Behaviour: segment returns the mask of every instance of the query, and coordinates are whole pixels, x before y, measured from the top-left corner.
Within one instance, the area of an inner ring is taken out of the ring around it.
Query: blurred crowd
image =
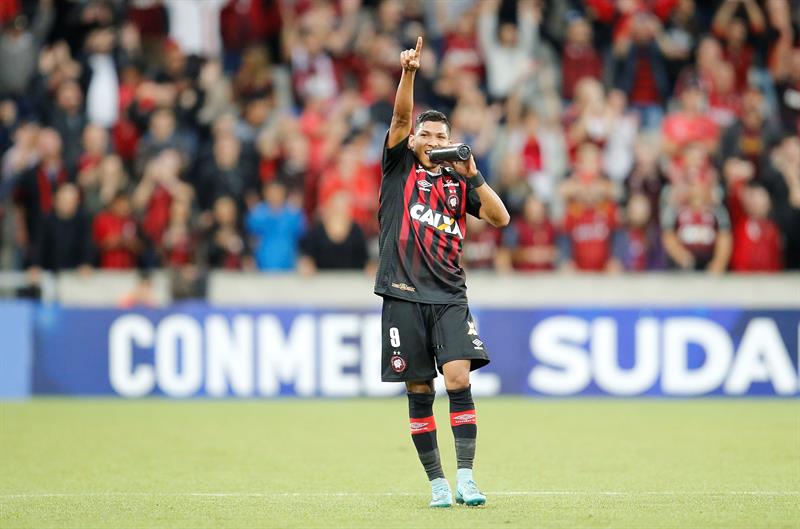
[[[462,263],[469,269],[517,270],[643,271],[669,269],[761,272],[800,268],[800,8],[794,0],[559,0],[407,0],[1,0],[0,5],[0,214],[3,269],[31,270],[169,268],[192,290],[208,269],[277,271],[369,268],[375,259],[381,150],[399,76],[399,55],[422,35],[426,43],[415,85],[415,113],[432,107],[446,113],[452,121],[452,141],[470,143],[479,168],[502,197],[513,217],[503,232],[471,218]]]

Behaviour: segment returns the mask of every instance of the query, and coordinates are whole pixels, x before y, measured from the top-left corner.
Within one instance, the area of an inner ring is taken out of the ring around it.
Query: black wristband
[[[477,171],[476,175],[468,179],[471,183],[473,188],[477,188],[485,184],[485,179],[481,173],[480,171]]]

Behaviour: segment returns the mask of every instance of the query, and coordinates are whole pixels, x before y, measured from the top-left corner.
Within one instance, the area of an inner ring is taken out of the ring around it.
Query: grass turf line
[[[68,528],[341,527],[529,527],[546,528],[661,527],[800,528],[800,417],[796,402],[767,400],[631,401],[547,401],[512,398],[481,399],[478,403],[479,431],[475,476],[484,490],[504,493],[489,497],[486,509],[428,510],[428,487],[407,431],[405,398],[379,400],[189,401],[145,400],[69,400],[39,399],[25,403],[0,403],[0,528]],[[447,398],[439,397],[436,406],[443,463],[448,478],[455,479],[455,458],[447,418]],[[36,496],[45,492],[62,496]]]

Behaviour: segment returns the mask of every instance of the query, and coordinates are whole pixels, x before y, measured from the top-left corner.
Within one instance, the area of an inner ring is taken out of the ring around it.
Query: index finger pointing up
[[[420,36],[417,41],[416,46],[415,52],[418,57],[420,55],[423,43],[423,38]]]

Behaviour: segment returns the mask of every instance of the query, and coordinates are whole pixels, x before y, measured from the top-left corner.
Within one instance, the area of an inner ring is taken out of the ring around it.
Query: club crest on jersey
[[[453,212],[458,212],[460,208],[460,200],[458,195],[452,194],[448,196],[447,201],[448,208]]]
[[[405,371],[407,367],[406,361],[402,357],[396,354],[391,357],[390,362],[391,368],[397,373],[401,373]]]
[[[410,207],[409,211],[412,219],[416,220],[433,228],[451,235],[455,235],[463,240],[463,235],[455,218],[436,211],[422,204],[416,203]]]

